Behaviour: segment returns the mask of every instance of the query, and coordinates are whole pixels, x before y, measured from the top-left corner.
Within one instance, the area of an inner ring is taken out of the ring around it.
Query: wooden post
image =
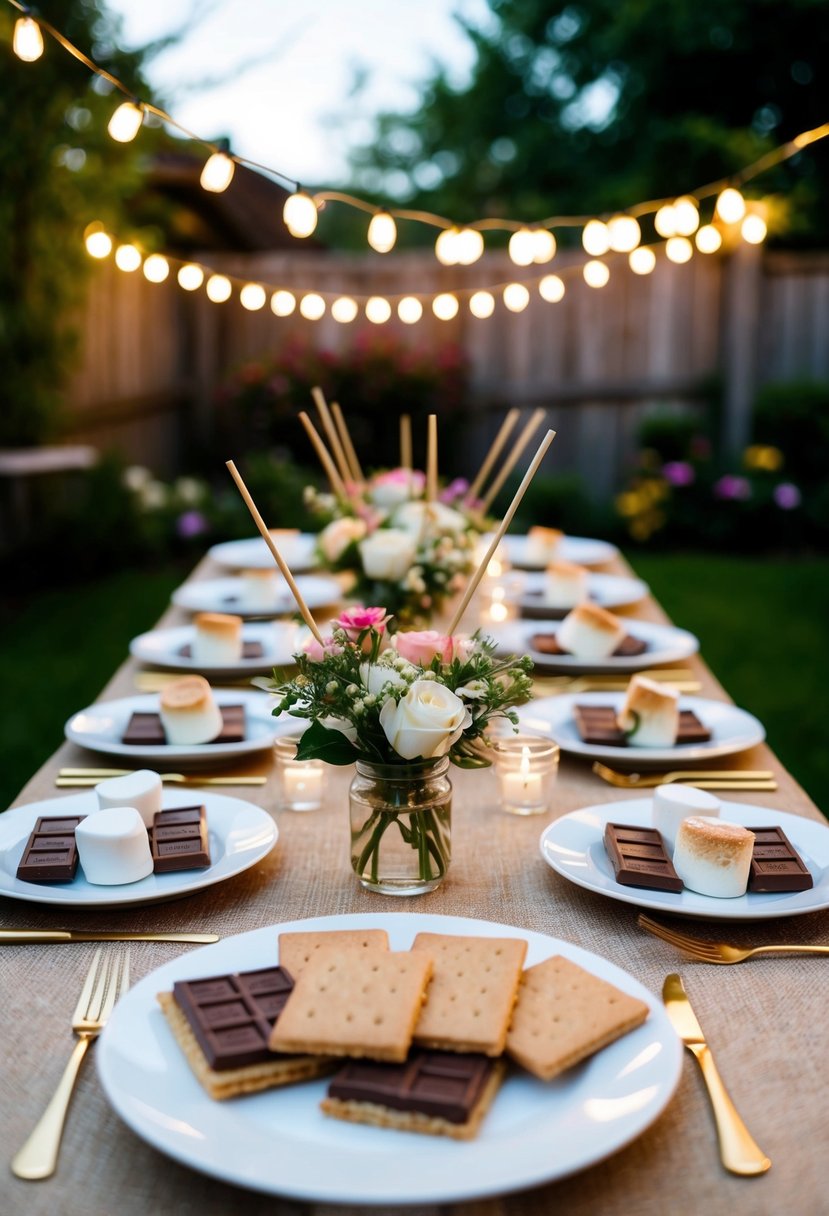
[[[762,281],[762,247],[741,243],[724,263],[722,289],[721,362],[723,377],[723,411],[721,439],[724,450],[730,457],[738,457],[751,440],[753,408],[757,389]]]

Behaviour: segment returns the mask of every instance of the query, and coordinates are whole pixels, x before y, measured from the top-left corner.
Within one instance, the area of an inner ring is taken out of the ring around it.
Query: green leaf
[[[297,747],[296,759],[302,761],[312,759],[319,759],[334,766],[346,766],[354,763],[358,756],[357,751],[342,732],[324,727],[319,721],[314,721],[301,737]]]

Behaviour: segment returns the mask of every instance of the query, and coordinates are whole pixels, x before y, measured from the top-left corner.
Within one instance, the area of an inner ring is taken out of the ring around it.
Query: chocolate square
[[[16,873],[18,879],[31,882],[60,882],[71,881],[77,872],[78,858],[74,829],[84,816],[55,818],[39,817],[28,839]]]
[[[457,1124],[468,1122],[498,1060],[477,1053],[457,1054],[414,1048],[406,1062],[398,1064],[361,1060],[348,1062],[329,1084],[328,1097],[340,1100],[369,1103],[398,1111],[419,1113]]]
[[[253,1064],[273,1061],[278,1057],[267,1047],[270,1033],[293,988],[293,979],[283,967],[273,967],[250,972],[223,975],[203,980],[174,983],[173,998],[187,1018],[211,1069],[215,1071],[225,1071]]]
[[[242,657],[245,659],[254,659],[263,657],[264,652],[262,643],[258,641],[243,641],[242,650]],[[192,658],[192,645],[188,643],[182,646],[176,653],[181,657],[188,658]]]
[[[605,826],[604,840],[605,848],[613,867],[616,880],[622,885],[676,892],[682,891],[683,885],[665,849],[661,834],[657,829],[610,823]]]
[[[205,868],[211,864],[205,806],[194,806],[155,813],[153,826],[148,833],[153,860],[154,873],[158,873]]]
[[[133,712],[122,738],[122,743],[139,746],[162,746],[167,745],[166,735],[162,726],[160,714],[156,712]],[[209,742],[213,744],[235,743],[243,741],[245,737],[245,710],[243,705],[219,706],[223,722],[222,728],[218,736]]]
[[[755,836],[748,886],[748,890],[760,893],[793,892],[811,889],[813,885],[812,875],[782,829],[777,826],[760,828],[750,827]]]
[[[628,735],[618,727],[616,720],[616,711],[610,706],[576,705],[573,712],[578,732],[584,743],[606,746],[629,747]],[[702,723],[694,712],[689,710],[680,710],[677,745],[705,742],[711,739],[711,732]]]
[[[554,656],[568,655],[571,653],[561,647],[556,634],[534,634],[529,639],[529,646],[539,653]],[[633,657],[640,656],[648,650],[647,642],[627,634],[612,653],[612,657]]]

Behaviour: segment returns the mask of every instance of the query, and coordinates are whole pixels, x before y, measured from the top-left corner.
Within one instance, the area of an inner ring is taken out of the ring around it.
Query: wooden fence
[[[470,448],[481,450],[503,405],[545,405],[558,432],[555,466],[580,473],[598,497],[617,486],[643,417],[655,410],[689,411],[697,407],[703,387],[716,373],[723,379],[725,402],[725,438],[737,449],[749,435],[751,404],[760,383],[804,377],[829,379],[829,254],[775,254],[744,246],[729,257],[696,257],[682,267],[660,260],[651,276],[637,277],[624,266],[614,267],[605,289],[590,289],[572,272],[563,301],[549,304],[534,293],[526,311],[513,315],[499,305],[492,319],[475,320],[463,305],[456,319],[443,323],[429,313],[415,327],[394,320],[383,327],[420,349],[459,343],[470,363]],[[172,280],[157,286],[105,264],[95,268],[82,324],[86,337],[83,359],[68,389],[72,438],[116,448],[166,474],[176,469],[189,433],[211,434],[215,389],[238,362],[273,352],[298,334],[321,349],[340,351],[359,331],[375,329],[365,319],[341,326],[328,314],[319,322],[244,310],[236,300],[216,306],[201,293],[184,293]],[[497,253],[465,272],[439,266],[430,252],[399,253],[386,257],[302,253],[211,258],[211,265],[226,272],[296,290],[364,294],[424,293],[530,277]],[[563,253],[550,269],[573,266],[577,255]]]

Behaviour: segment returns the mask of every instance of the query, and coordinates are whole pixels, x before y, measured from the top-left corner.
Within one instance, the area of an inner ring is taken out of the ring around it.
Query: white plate
[[[610,611],[637,603],[649,594],[649,587],[645,582],[637,578],[591,572],[588,577],[587,588],[589,600]],[[570,609],[554,609],[544,604],[542,596],[546,575],[544,571],[526,571],[504,576],[500,581],[508,588],[507,598],[512,602],[516,602],[521,609],[550,618],[562,618]]]
[[[277,736],[301,730],[306,725],[287,714],[274,718],[270,712],[275,702],[267,693],[232,689],[226,690],[216,689],[213,696],[219,706],[242,704],[245,708],[245,738],[237,743],[153,746],[124,744],[121,740],[133,712],[158,712],[159,694],[139,694],[107,702],[100,702],[77,713],[65,724],[66,738],[82,747],[105,754],[140,761],[143,765],[160,763],[169,769],[184,762],[213,763],[268,749]]]
[[[228,678],[267,673],[275,667],[293,665],[293,654],[300,649],[303,635],[303,627],[289,622],[275,622],[267,624],[249,624],[243,627],[243,642],[260,642],[263,656],[255,658],[242,658],[236,662],[208,665],[181,654],[182,647],[192,644],[195,633],[193,625],[147,632],[130,641],[130,653],[141,662],[161,668],[197,672],[213,678],[222,677]]]
[[[486,631],[497,643],[498,652],[502,654],[528,654],[536,665],[545,669],[570,673],[625,672],[638,671],[649,666],[671,663],[686,659],[698,650],[698,640],[690,633],[672,626],[663,626],[631,619],[624,621],[628,635],[648,643],[647,652],[634,657],[610,657],[604,660],[586,661],[571,655],[548,655],[531,647],[529,641],[537,633],[556,634],[562,622],[550,620],[513,621],[502,624],[487,624]]]
[[[179,607],[192,612],[215,612],[235,614],[245,618],[268,618],[296,613],[298,609],[290,591],[277,572],[280,583],[275,602],[270,610],[252,606],[243,598],[244,581],[237,577],[187,581],[175,590],[172,596],[172,602]],[[297,577],[296,584],[311,611],[335,604],[342,599],[342,589],[334,578],[310,575]]]
[[[704,761],[746,750],[762,742],[765,737],[764,727],[753,715],[728,703],[692,696],[681,696],[680,709],[692,710],[712,733],[710,741],[697,744],[686,744],[665,748],[650,748],[635,746],[620,747],[584,743],[578,733],[573,715],[574,704],[611,705],[618,713],[624,700],[624,693],[588,693],[560,695],[535,701],[518,709],[522,728],[532,733],[539,733],[552,737],[564,752],[629,768],[639,768],[665,764],[677,767],[692,761]]]
[[[603,844],[604,829],[608,822],[651,827],[651,797],[595,805],[570,813],[555,821],[541,834],[540,845],[542,857],[558,873],[577,885],[614,899],[650,910],[692,917],[728,920],[761,920],[796,915],[829,907],[829,827],[804,817],[742,803],[722,802],[722,818],[750,827],[780,826],[813,875],[814,887],[808,891],[783,893],[748,893],[740,898],[718,899],[687,890],[677,893],[629,887],[617,883]]]
[[[267,855],[275,845],[278,834],[274,820],[259,807],[242,800],[202,790],[163,790],[163,809],[204,804],[207,814],[211,862],[207,869],[150,875],[138,882],[119,886],[101,886],[88,883],[80,866],[75,879],[65,883],[34,883],[17,880],[16,873],[26,842],[38,817],[59,817],[89,814],[98,809],[97,795],[95,789],[29,804],[5,812],[0,818],[0,895],[29,902],[67,907],[118,907],[168,900],[213,885],[244,871]]]
[[[269,568],[275,564],[269,548],[260,536],[222,543],[209,548],[209,556],[219,564],[231,569]],[[293,574],[315,569],[319,565],[315,550],[318,536],[308,533],[301,533],[296,535],[274,536],[276,545]]]
[[[556,551],[556,559],[584,566],[596,566],[610,561],[618,555],[618,548],[614,545],[602,540],[565,535]],[[509,561],[513,566],[523,569],[540,569],[547,566],[548,561],[539,562],[527,559],[528,536],[524,535],[508,535],[503,538],[502,543],[505,547]]]
[[[147,976],[119,1002],[95,1052],[105,1093],[121,1118],[153,1147],[202,1172],[251,1189],[326,1203],[377,1205],[449,1203],[530,1187],[570,1174],[608,1156],[643,1132],[663,1111],[679,1080],[682,1049],[659,1000],[628,973],[599,956],[552,937],[481,920],[403,913],[324,917],[258,929],[185,954]],[[649,1004],[651,1013],[645,1024],[550,1084],[523,1074],[509,1075],[475,1139],[468,1142],[345,1123],[322,1115],[318,1106],[329,1082],[325,1079],[225,1102],[212,1101],[194,1078],[157,1005],[156,994],[182,980],[273,965],[277,960],[277,933],[301,929],[387,929],[393,949],[408,949],[417,931],[524,938],[528,941],[527,965],[559,953]]]

